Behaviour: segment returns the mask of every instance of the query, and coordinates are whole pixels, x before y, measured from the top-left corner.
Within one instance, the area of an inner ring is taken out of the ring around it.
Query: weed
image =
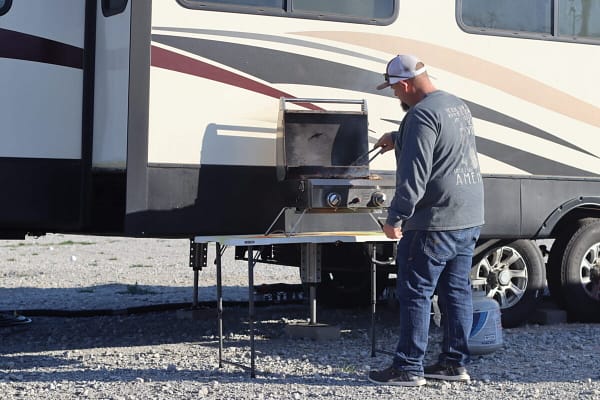
[[[134,265],[130,265],[129,268],[150,268],[154,267],[152,265],[142,264],[132,264]]]
[[[88,242],[82,241],[78,242],[70,240],[66,240],[68,241],[64,241],[57,244],[55,245],[89,245],[96,244],[93,242]]]
[[[342,372],[347,373],[356,373],[357,371],[357,370],[356,366],[352,365],[346,365],[341,368],[341,370]]]

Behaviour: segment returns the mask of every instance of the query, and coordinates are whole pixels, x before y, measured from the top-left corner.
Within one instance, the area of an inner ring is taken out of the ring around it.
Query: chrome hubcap
[[[580,267],[580,281],[586,293],[592,298],[597,301],[600,301],[600,243],[596,243],[589,248],[583,258]]]
[[[527,265],[520,253],[513,248],[509,247],[499,247],[491,252],[485,257],[472,269],[471,278],[476,279],[484,278],[487,283],[486,287],[487,297],[492,298],[498,302],[501,308],[508,308],[518,303],[525,293],[528,283]]]

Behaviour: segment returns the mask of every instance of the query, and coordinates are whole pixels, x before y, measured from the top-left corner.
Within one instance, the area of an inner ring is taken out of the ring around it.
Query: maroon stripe
[[[0,28],[0,58],[9,58],[51,64],[79,69],[83,69],[83,49],[63,43],[23,33]]]
[[[289,98],[295,98],[294,96],[237,74],[212,65],[156,46],[152,46],[151,51],[152,66],[200,77],[242,88],[276,98],[284,97]],[[322,110],[322,108],[310,103],[296,103],[299,105],[312,110]]]

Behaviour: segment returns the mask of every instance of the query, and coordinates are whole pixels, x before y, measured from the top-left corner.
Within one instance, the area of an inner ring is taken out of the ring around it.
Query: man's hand
[[[381,152],[382,154],[394,148],[394,145],[392,137],[391,132],[388,132],[381,136],[374,146],[375,148],[380,147],[382,148]]]
[[[402,230],[400,227],[396,228],[386,223],[383,227],[383,230],[387,238],[392,239],[401,239],[402,235]]]

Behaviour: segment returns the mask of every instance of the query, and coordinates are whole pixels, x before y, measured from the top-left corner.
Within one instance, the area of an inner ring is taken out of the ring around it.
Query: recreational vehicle
[[[322,230],[372,230],[373,212],[307,213],[298,224],[297,210],[287,206],[278,171],[277,141],[282,102],[290,112],[365,116],[366,145],[370,147],[385,132],[397,130],[404,113],[391,91],[376,91],[388,60],[398,53],[416,54],[424,61],[436,86],[460,96],[472,110],[485,192],[485,223],[472,270],[472,279],[486,279],[486,295],[500,302],[504,326],[514,326],[528,319],[541,298],[546,282],[553,297],[568,311],[572,320],[590,321],[600,317],[600,147],[600,94],[597,69],[600,64],[600,2],[589,0],[447,0],[0,0],[0,236],[13,239],[53,232],[150,237],[191,238],[197,235],[234,235],[266,232],[276,219],[273,229]],[[322,298],[355,299],[368,290],[369,250],[362,244],[323,245]],[[297,247],[279,244],[263,252],[264,262],[295,265],[299,259]],[[369,162],[369,173],[394,181],[395,159],[391,151]],[[393,244],[381,242],[379,253],[393,258]],[[326,200],[332,208],[341,200],[334,195]],[[549,250],[539,244],[542,239],[554,240]],[[342,99],[341,105],[317,99]]]

